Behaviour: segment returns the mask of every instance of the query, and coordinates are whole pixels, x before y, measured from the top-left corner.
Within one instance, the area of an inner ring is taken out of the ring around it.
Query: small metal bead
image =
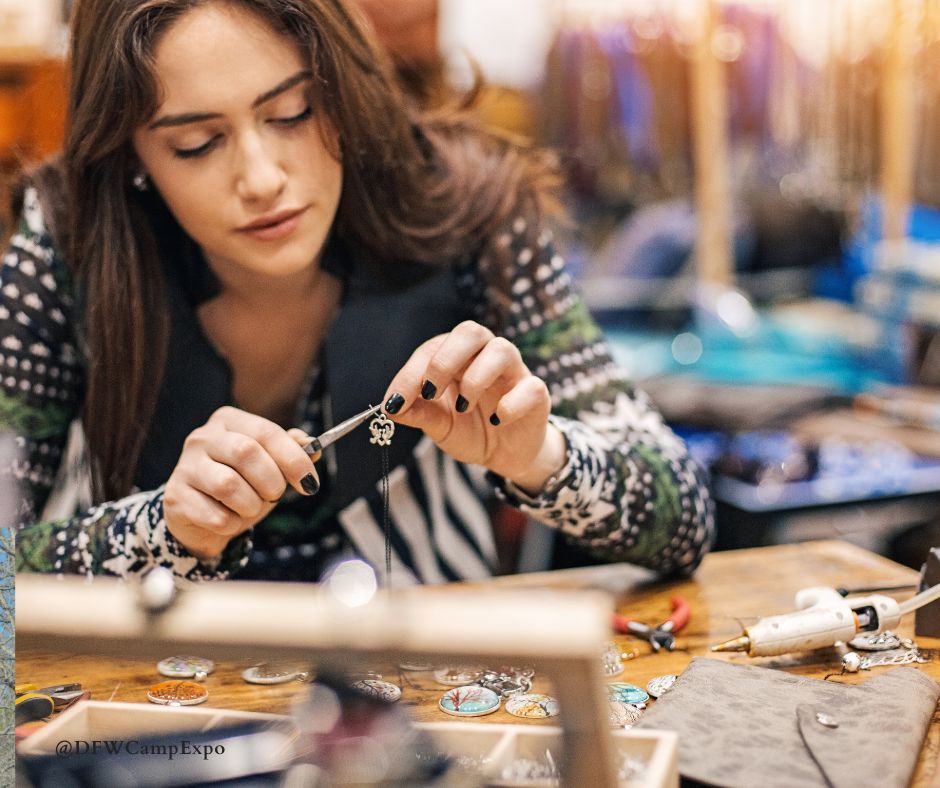
[[[842,658],[842,664],[845,671],[850,673],[854,673],[858,672],[861,666],[861,657],[855,652],[849,650]]]

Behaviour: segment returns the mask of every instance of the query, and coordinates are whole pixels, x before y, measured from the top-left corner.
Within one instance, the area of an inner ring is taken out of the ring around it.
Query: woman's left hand
[[[529,371],[515,345],[474,321],[465,321],[449,332],[430,339],[418,348],[394,378],[386,394],[385,410],[396,422],[421,429],[447,454],[461,462],[481,465],[533,494],[541,490],[547,480],[564,466],[566,458],[566,442],[560,431],[548,422],[551,400],[546,384]]]

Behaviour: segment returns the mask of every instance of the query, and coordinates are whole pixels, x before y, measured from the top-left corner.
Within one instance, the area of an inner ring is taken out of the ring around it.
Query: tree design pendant
[[[369,423],[369,429],[371,434],[370,443],[380,446],[389,446],[395,430],[395,423],[388,419],[384,413],[380,413]]]

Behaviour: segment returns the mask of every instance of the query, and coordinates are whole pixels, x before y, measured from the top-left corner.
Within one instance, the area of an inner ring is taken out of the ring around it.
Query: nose
[[[236,172],[236,191],[239,197],[246,202],[263,204],[272,202],[283,192],[287,179],[286,174],[278,159],[276,150],[271,149],[256,133],[248,133],[239,143],[239,159]]]

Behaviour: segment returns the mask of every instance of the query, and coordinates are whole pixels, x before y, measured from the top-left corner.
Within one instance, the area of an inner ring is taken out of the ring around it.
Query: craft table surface
[[[693,655],[706,655],[735,662],[781,668],[800,675],[821,678],[839,670],[839,658],[834,649],[770,658],[749,658],[741,654],[711,654],[707,647],[740,634],[740,622],[749,623],[759,616],[792,611],[794,593],[803,587],[894,585],[917,582],[917,572],[867,551],[840,541],[823,541],[708,554],[692,580],[669,583],[651,583],[647,572],[621,564],[503,577],[487,582],[505,587],[600,588],[610,592],[619,600],[618,610],[654,625],[669,616],[671,596],[682,593],[691,603],[691,620],[679,635],[677,651],[653,653],[646,643],[627,636],[614,638],[625,651],[636,649],[640,656],[626,662],[624,672],[611,681],[627,681],[643,687],[653,676],[681,673]],[[78,680],[98,700],[146,702],[146,689],[163,678],[156,672],[155,663],[170,654],[154,654],[152,661],[122,660],[74,654],[43,654],[17,650],[17,682],[30,682],[43,686]],[[241,671],[253,662],[248,658],[243,662],[221,662],[204,683],[210,694],[208,706],[277,713],[287,713],[291,700],[305,690],[300,682],[271,686],[249,685],[241,679]],[[402,702],[412,708],[414,718],[423,721],[454,720],[437,710],[437,700],[448,689],[435,683],[430,673],[408,673],[404,674]],[[935,712],[912,785],[920,788],[940,785],[940,713]],[[467,720],[478,724],[499,723],[554,724],[557,720],[526,722],[501,710],[485,717]],[[848,684],[864,681],[884,667],[835,678]],[[940,658],[915,667],[940,681]],[[907,616],[898,632],[913,638],[914,616]],[[940,639],[917,638],[921,648],[940,649]],[[375,666],[385,679],[400,683],[398,672]],[[533,691],[551,690],[537,675]],[[896,593],[898,600],[908,598],[912,593]]]

